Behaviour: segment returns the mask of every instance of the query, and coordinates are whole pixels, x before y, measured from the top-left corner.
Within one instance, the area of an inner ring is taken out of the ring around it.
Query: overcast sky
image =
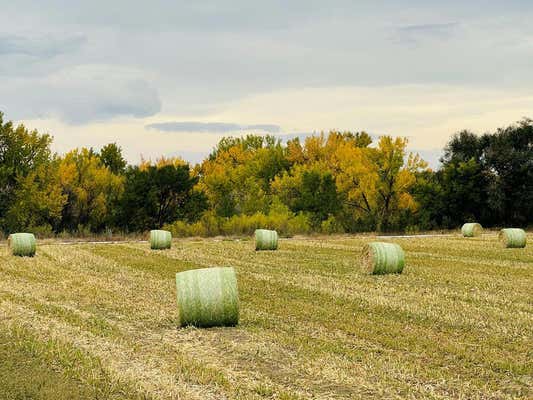
[[[249,0],[224,1],[46,0],[0,0],[0,109],[6,117],[55,136],[54,149],[60,152],[79,146],[99,147],[107,142],[119,142],[130,162],[161,155],[179,155],[194,162],[206,154],[222,136],[251,133],[268,133],[284,137],[331,130],[365,130],[374,135],[386,134],[409,137],[410,147],[434,161],[451,134],[464,128],[483,133],[533,114],[533,0],[482,1],[432,0],[356,1],[281,0],[256,2]]]

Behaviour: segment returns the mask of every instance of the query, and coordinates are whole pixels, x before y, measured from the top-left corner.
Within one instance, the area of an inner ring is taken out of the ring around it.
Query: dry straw
[[[462,226],[461,231],[464,237],[471,237],[480,236],[483,230],[482,226],[478,223],[466,223]]]
[[[166,249],[171,249],[172,236],[169,231],[161,230],[150,230],[150,245],[151,249],[157,249],[155,250]]]
[[[179,314],[179,322],[181,326],[190,325],[200,327],[223,326],[233,326],[238,323],[239,315],[239,301],[236,275],[234,269],[230,267],[217,267],[185,271],[176,274],[177,299]]]
[[[362,254],[362,263],[365,270],[372,274],[402,273],[405,263],[405,257],[403,249],[398,244],[382,242],[372,242],[364,246]]]
[[[517,228],[507,228],[501,230],[499,234],[499,238],[505,248],[524,248],[526,245],[526,233],[524,230]]]
[[[36,252],[36,240],[34,235],[30,233],[15,233],[8,236],[8,247],[12,250],[12,254],[16,256],[26,256],[33,257]]]
[[[257,229],[255,232],[256,250],[276,250],[278,247],[278,233],[274,230]]]

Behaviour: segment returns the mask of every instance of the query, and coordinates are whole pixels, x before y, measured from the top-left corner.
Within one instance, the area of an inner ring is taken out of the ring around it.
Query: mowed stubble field
[[[392,239],[405,249],[407,265],[402,275],[372,276],[361,271],[359,256],[363,245],[375,237],[342,237],[282,240],[278,252],[254,252],[252,241],[207,240],[175,240],[170,251],[151,251],[147,243],[40,245],[35,258],[11,257],[5,247],[0,248],[0,398],[5,399],[266,399],[448,398],[481,399],[531,398],[533,394],[533,237],[530,233],[526,249],[503,249],[494,234],[478,238],[446,237]],[[241,304],[240,326],[232,328],[177,328],[175,272],[208,266],[231,266],[236,267]]]

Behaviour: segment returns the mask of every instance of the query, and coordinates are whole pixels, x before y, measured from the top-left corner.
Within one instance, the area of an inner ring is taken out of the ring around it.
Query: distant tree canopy
[[[345,230],[384,229],[398,228],[401,213],[417,208],[409,191],[416,181],[415,174],[428,166],[416,156],[406,157],[406,139],[382,137],[375,147],[370,147],[373,141],[367,133],[333,132],[329,134],[308,137],[302,146],[299,140],[292,140],[285,146],[271,137],[258,137],[250,136],[240,139],[224,139],[211,155],[200,165],[201,185],[208,198],[211,206],[219,216],[226,217],[236,214],[268,213],[271,205],[278,198],[293,212],[305,214],[312,226],[317,229],[329,218],[338,218]]]
[[[128,166],[118,143],[111,143],[98,150],[78,148],[59,157],[50,150],[52,137],[5,121],[0,112],[0,229],[6,233],[27,230],[45,234],[61,232],[98,232],[108,229],[143,231],[179,221],[183,224],[201,224],[204,232],[215,232],[234,217],[259,221],[266,216],[289,219],[306,231],[353,232],[368,230],[395,231],[418,229],[456,228],[466,221],[477,221],[487,226],[527,226],[532,224],[533,206],[533,121],[525,119],[516,124],[479,136],[467,131],[455,134],[444,149],[440,168],[433,172],[418,155],[407,153],[407,139],[384,136],[375,141],[365,132],[331,132],[288,141],[285,145],[277,137],[252,135],[223,138],[204,161],[192,168],[179,157],[159,158],[155,162],[144,160],[138,165]]]
[[[60,190],[57,173],[57,162],[56,157],[51,155],[50,146],[52,139],[49,135],[27,130],[22,124],[15,128],[10,121],[4,122],[2,113],[0,113],[0,226],[2,230],[11,231],[21,227],[43,225],[53,226],[57,227],[60,220],[61,210],[65,203],[65,199]]]
[[[79,227],[86,227],[95,232],[112,225],[116,205],[124,190],[124,178],[120,175],[115,174],[104,164],[99,156],[90,150],[83,148],[70,151],[59,162],[59,173],[62,190],[67,197],[67,202],[63,208],[62,219],[62,228],[73,231]]]
[[[199,178],[191,176],[188,164],[180,165],[165,164],[167,165],[149,165],[142,168],[135,166],[129,167],[125,175],[126,179],[125,190],[120,203],[120,212],[118,222],[121,226],[132,231],[159,228],[164,224],[172,222],[178,219],[195,220],[206,207],[206,199],[202,193],[194,190]]]
[[[111,143],[104,146],[100,151],[98,155],[103,165],[109,169],[113,174],[123,174],[127,165],[126,161],[122,155],[122,149],[115,143]]]
[[[454,227],[461,221],[478,221],[488,226],[501,225],[526,226],[532,224],[533,214],[533,120],[525,119],[516,124],[478,137],[469,131],[463,131],[455,135],[444,149],[444,155],[441,160],[442,168],[433,175],[424,179],[425,188],[417,188],[425,192],[419,194],[418,198],[433,226]]]

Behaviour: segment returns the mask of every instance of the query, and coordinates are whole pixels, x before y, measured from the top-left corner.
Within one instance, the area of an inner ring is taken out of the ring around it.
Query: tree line
[[[61,156],[51,151],[52,137],[5,120],[0,112],[0,230],[6,234],[18,231],[31,231],[45,236],[62,233],[79,235],[106,232],[140,232],[163,226],[178,235],[206,235],[251,233],[256,227],[271,227],[285,234],[320,232],[403,231],[456,228],[466,221],[479,221],[485,226],[531,226],[533,211],[533,121],[528,119],[480,136],[464,131],[454,135],[444,149],[440,168],[433,170],[418,155],[407,152],[407,139],[384,136],[375,141],[365,132],[331,132],[281,143],[275,136],[224,137],[205,160],[193,167],[178,157],[142,161],[137,165],[127,165],[119,145],[111,143],[97,151],[91,148],[76,148]]]

